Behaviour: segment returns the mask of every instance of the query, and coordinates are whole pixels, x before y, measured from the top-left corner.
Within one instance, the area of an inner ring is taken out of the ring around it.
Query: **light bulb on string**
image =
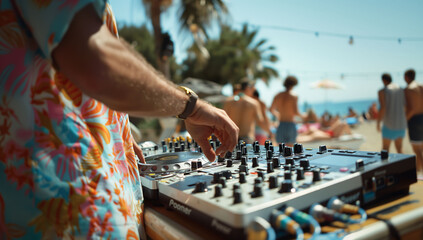
[[[350,36],[348,44],[349,43],[351,46],[352,44],[353,46],[354,42],[353,36]]]

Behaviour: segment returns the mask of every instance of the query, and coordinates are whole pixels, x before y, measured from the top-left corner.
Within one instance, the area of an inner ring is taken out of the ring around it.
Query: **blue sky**
[[[410,67],[417,70],[417,81],[422,82],[423,68],[423,0],[353,0],[327,0],[311,1],[297,0],[293,1],[277,0],[228,0],[226,3],[230,12],[228,23],[239,29],[246,22],[259,28],[258,40],[267,38],[268,44],[276,47],[276,53],[281,60],[273,66],[279,71],[282,79],[288,74],[296,75],[300,82],[295,91],[299,96],[300,102],[320,102],[326,100],[325,93],[329,101],[346,101],[362,99],[376,99],[378,89],[382,87],[380,77],[383,72],[391,73],[395,83],[404,87],[403,72]],[[111,0],[118,24],[129,24],[140,25],[145,23],[150,24],[140,0]],[[185,50],[192,42],[190,36],[179,32],[176,14],[179,0],[174,0],[174,5],[162,17],[163,30],[170,33],[175,43],[175,56],[180,63],[186,57]],[[282,80],[276,79],[267,86],[259,82],[257,86],[266,103],[270,102],[273,96],[282,89]],[[327,78],[337,82],[344,87],[339,90],[323,90],[310,88],[312,83]],[[303,33],[295,31],[283,31],[271,28],[271,26],[308,30],[312,33]],[[346,36],[336,38],[324,32],[341,34]],[[354,41],[353,45],[348,44],[349,36],[353,36]],[[383,38],[388,40],[372,40],[367,37]],[[407,38],[415,38],[419,41],[407,41]],[[212,31],[211,36],[215,35],[216,31]],[[313,32],[319,32],[318,37]],[[401,37],[401,44],[397,41]]]

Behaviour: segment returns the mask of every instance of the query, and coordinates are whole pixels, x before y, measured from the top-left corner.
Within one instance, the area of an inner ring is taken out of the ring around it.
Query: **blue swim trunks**
[[[390,129],[384,125],[383,124],[382,131],[382,136],[384,139],[395,140],[399,138],[404,138],[405,136],[406,129],[395,130],[391,129]]]
[[[295,143],[296,141],[297,133],[296,124],[293,122],[280,122],[280,123],[277,129],[276,136],[276,140],[280,143]]]

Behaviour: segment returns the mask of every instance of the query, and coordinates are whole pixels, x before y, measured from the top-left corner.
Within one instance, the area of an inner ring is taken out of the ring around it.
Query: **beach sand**
[[[352,128],[352,132],[360,134],[365,137],[365,142],[361,145],[359,150],[368,151],[380,151],[382,147],[382,141],[381,132],[378,132],[376,128],[376,121],[364,121],[357,126]],[[403,141],[403,154],[414,154],[408,136],[408,131]],[[391,142],[390,150],[389,152],[395,153],[397,152],[394,145],[394,142]]]

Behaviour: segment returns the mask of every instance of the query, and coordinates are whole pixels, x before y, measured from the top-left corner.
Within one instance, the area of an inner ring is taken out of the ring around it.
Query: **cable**
[[[257,217],[248,225],[247,230],[247,239],[250,240],[276,240],[276,234],[270,223],[264,219],[260,217]]]
[[[281,211],[296,221],[301,226],[308,226],[313,234],[312,235],[311,239],[313,239],[321,233],[321,228],[318,222],[311,216],[292,207],[287,207],[281,210]]]
[[[361,218],[357,220],[356,219],[352,219],[350,218],[348,222],[351,223],[359,223],[364,222],[367,218],[367,214],[364,209],[361,208],[357,206],[351,204],[347,204],[342,201],[336,197],[332,197],[329,201],[327,205],[328,208],[340,213],[353,214],[360,214]]]
[[[271,220],[271,225],[277,230],[282,230],[292,235],[296,235],[296,240],[300,240],[304,239],[304,234],[299,224],[293,220],[293,219],[286,215],[282,212],[275,209],[272,213],[270,222]]]

